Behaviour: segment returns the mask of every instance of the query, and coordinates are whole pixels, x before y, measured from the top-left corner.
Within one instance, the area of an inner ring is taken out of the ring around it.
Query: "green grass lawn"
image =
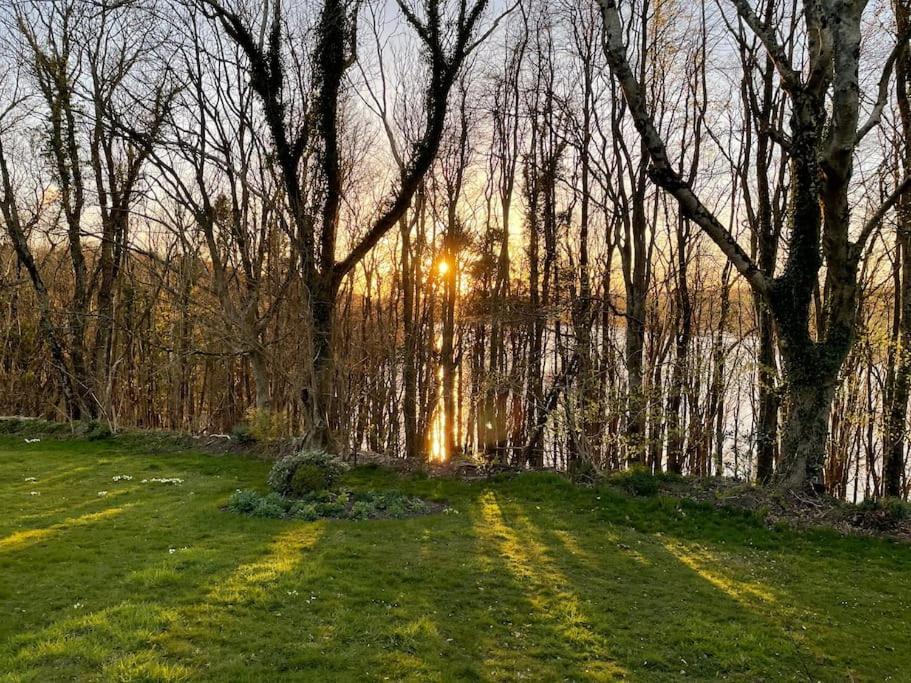
[[[346,478],[353,488],[396,489],[447,502],[455,512],[400,520],[306,522],[244,518],[220,510],[235,488],[263,486],[269,463],[241,457],[183,453],[154,454],[133,442],[45,441],[27,446],[21,438],[3,437],[0,446],[0,681],[122,680],[313,681],[410,680],[719,680],[908,680],[911,675],[911,547],[883,541],[767,529],[751,518],[658,498],[634,500],[605,489],[577,489],[551,475],[525,475],[509,481],[470,484],[358,469]],[[181,484],[142,483],[143,478],[182,478]]]

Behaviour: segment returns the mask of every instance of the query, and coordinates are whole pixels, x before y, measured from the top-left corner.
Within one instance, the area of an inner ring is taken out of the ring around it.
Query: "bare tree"
[[[80,0],[47,4],[36,2],[17,4],[9,18],[19,32],[28,75],[33,80],[43,122],[44,154],[54,187],[54,205],[59,205],[72,277],[72,296],[67,304],[65,331],[58,326],[52,337],[56,364],[67,377],[63,384],[71,418],[103,416],[111,421],[112,341],[116,285],[128,243],[131,210],[137,198],[142,171],[158,135],[170,98],[166,77],[153,77],[140,84],[135,75],[141,68],[154,75],[155,67],[145,56],[156,47],[157,35],[141,29],[142,17],[127,9],[104,6],[99,8]],[[12,184],[4,182],[10,216],[6,223],[21,259],[31,248],[21,217],[17,220]],[[46,300],[46,288],[39,273],[28,269],[39,299]],[[126,109],[130,109],[134,130],[128,133],[118,124]],[[53,324],[49,308],[43,324],[47,330]],[[88,214],[97,205],[99,217],[96,223]],[[32,254],[25,262],[35,262]]]
[[[324,0],[319,10],[311,59],[314,70],[313,94],[306,115],[295,121],[288,116],[289,81],[284,59],[282,3],[277,2],[264,11],[263,26],[270,26],[263,40],[240,14],[215,0],[198,0],[246,54],[251,85],[261,100],[294,226],[294,237],[301,260],[302,276],[309,290],[314,356],[314,382],[306,391],[312,422],[311,435],[316,441],[329,442],[331,433],[333,319],[337,294],[343,279],[402,217],[435,157],[443,134],[450,91],[468,54],[479,44],[478,27],[487,2],[482,0],[470,4],[461,2],[454,20],[444,16],[440,2],[428,0],[420,10],[402,1],[398,3],[408,25],[414,30],[422,44],[429,74],[424,91],[426,118],[422,135],[413,145],[412,152],[394,189],[370,227],[339,261],[336,252],[343,194],[340,105],[344,95],[346,71],[354,64],[357,47],[357,18],[360,2],[347,0]],[[313,178],[303,178],[300,165],[306,154],[313,154]],[[305,183],[315,183],[314,208],[305,204]]]
[[[746,0],[732,0],[738,15],[761,40],[777,69],[780,85],[789,98],[791,112],[787,142],[791,165],[790,246],[781,276],[764,270],[748,255],[670,162],[665,144],[653,121],[639,80],[630,67],[624,40],[621,17],[615,0],[599,0],[605,32],[603,49],[651,159],[650,178],[677,199],[682,212],[708,234],[755,291],[765,299],[776,322],[786,384],[787,412],[782,439],[781,480],[787,487],[821,486],[829,413],[840,368],[853,342],[857,300],[857,269],[868,238],[911,181],[906,178],[864,224],[855,240],[850,238],[850,189],[856,146],[878,122],[882,107],[882,92],[868,120],[861,122],[858,66],[861,54],[861,18],[866,2],[831,0],[804,4],[801,12],[807,44],[807,66],[803,74],[784,51],[774,28],[759,18]],[[823,310],[819,321],[811,321],[811,305],[824,259],[826,264]],[[888,84],[896,58],[905,52],[908,35],[902,35],[884,66],[880,84]]]

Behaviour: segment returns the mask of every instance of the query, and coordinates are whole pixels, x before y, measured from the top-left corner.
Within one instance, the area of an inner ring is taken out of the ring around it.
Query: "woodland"
[[[908,496],[906,441],[911,370],[911,267],[907,243],[910,206],[909,10],[904,2],[697,2],[412,2],[232,3],[219,0],[14,0],[2,14],[0,318],[0,406],[5,414],[203,433],[239,433],[261,439],[299,436],[344,455],[365,451],[418,461],[471,461],[595,474],[629,467],[782,484],[851,500]]]

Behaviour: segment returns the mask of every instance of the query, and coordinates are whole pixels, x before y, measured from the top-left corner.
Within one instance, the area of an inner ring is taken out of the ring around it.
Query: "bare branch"
[[[854,259],[859,259],[863,251],[867,241],[872,234],[879,226],[885,216],[902,196],[906,192],[911,191],[911,175],[905,177],[866,222],[857,239],[851,247]]]
[[[603,46],[605,56],[624,93],[630,114],[642,138],[652,163],[649,175],[656,184],[676,198],[684,214],[700,226],[703,230],[716,244],[739,272],[756,291],[764,294],[769,291],[770,281],[738,243],[736,239],[701,201],[690,186],[670,164],[664,142],[647,110],[640,85],[629,65],[616,0],[599,0],[605,32]]]
[[[858,129],[855,139],[855,144],[859,143],[867,134],[879,124],[884,109],[888,99],[889,84],[896,61],[903,57],[908,48],[909,40],[911,36],[911,26],[899,36],[884,65],[882,73],[878,83],[878,92],[875,104],[866,122]]]
[[[790,92],[801,88],[801,81],[800,74],[794,68],[786,53],[778,41],[773,28],[764,25],[757,16],[746,0],[730,0],[738,14],[760,40],[772,59],[780,75],[784,88]]]

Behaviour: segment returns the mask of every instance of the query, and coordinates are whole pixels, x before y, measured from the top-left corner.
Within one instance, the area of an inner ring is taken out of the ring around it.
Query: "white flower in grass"
[[[100,497],[103,497],[108,495],[108,491],[104,490],[102,491],[98,491],[97,495]]]
[[[31,477],[27,477],[23,480],[26,482],[36,482],[37,480],[37,478],[33,476]]]
[[[36,491],[31,491],[30,490],[29,495],[34,496],[39,496],[40,494],[40,492]]]
[[[168,548],[169,554],[173,554],[177,552],[177,549],[175,548]]]
[[[155,478],[147,479],[143,479],[140,483],[159,483],[169,485],[177,485],[183,483],[183,479],[177,478],[159,478]]]
[[[129,475],[114,475],[116,476],[112,477],[112,481],[116,482],[125,481],[129,481],[133,479],[133,477]]]

